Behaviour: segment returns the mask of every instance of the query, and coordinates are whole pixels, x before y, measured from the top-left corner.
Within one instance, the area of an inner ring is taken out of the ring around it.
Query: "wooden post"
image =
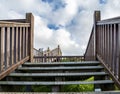
[[[97,58],[97,21],[100,21],[101,19],[100,11],[95,11],[94,14],[94,45],[93,43],[94,47],[94,52],[93,56],[94,56],[93,60],[96,60]],[[101,90],[99,86],[98,85],[94,85],[95,92],[97,90]],[[95,80],[99,79],[100,78],[95,76],[94,79]]]
[[[97,21],[100,21],[101,20],[101,16],[100,11],[95,11],[94,14],[94,60],[96,60],[97,52]]]
[[[33,41],[34,37],[34,15],[33,17],[32,13],[26,13],[26,22],[31,24],[30,25],[30,26],[28,34],[29,32],[29,39],[30,37],[29,42],[29,49],[28,47],[29,51],[30,60],[28,61],[33,62],[33,51],[34,39]]]
[[[3,70],[4,62],[4,27],[0,28],[0,74]]]

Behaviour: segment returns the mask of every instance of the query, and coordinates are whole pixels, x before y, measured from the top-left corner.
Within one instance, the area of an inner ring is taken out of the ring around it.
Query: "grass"
[[[81,85],[71,85],[63,86],[62,88],[62,92],[83,92],[84,91],[85,92],[90,91],[94,91],[94,85],[92,84],[84,84],[86,85],[79,84]],[[92,77],[90,78],[83,81],[93,81],[94,79],[94,77]]]

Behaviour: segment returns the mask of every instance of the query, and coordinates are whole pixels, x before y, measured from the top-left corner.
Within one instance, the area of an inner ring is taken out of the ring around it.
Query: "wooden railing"
[[[87,48],[85,54],[85,60],[87,61],[91,61],[95,60],[95,56],[94,43],[95,42],[94,39],[94,30],[93,32],[94,28],[92,28],[92,30],[89,40]]]
[[[42,56],[43,54],[41,51],[34,48],[33,49],[33,55],[36,56]]]
[[[28,60],[32,62],[33,58],[33,37],[34,29],[33,31],[34,23],[34,18],[32,14],[31,13],[27,13],[26,15],[26,19],[18,19],[18,22],[17,19],[13,20],[1,20],[0,23],[0,79],[1,79],[7,75],[11,72],[15,70],[18,66],[26,61],[28,61]]]
[[[105,68],[110,74],[113,79],[119,88],[120,88],[120,17],[113,18],[105,20],[101,20],[100,22],[100,11],[96,11],[94,17],[94,26],[91,35],[88,45],[86,51],[85,56],[85,60],[98,60],[103,64]],[[94,54],[94,59],[93,56],[93,52]]]
[[[40,62],[77,62],[84,61],[84,56],[34,56],[34,61],[35,63]]]

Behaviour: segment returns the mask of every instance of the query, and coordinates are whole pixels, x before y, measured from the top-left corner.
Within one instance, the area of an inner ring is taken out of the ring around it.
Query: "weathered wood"
[[[13,22],[1,21],[0,22],[0,27],[30,27],[30,23],[25,23]]]
[[[62,62],[62,60],[70,60],[68,61],[66,62],[74,62],[72,61],[77,62],[84,61],[84,56],[49,56],[43,55],[45,56],[34,56],[34,62]],[[39,53],[39,52],[38,51],[38,53]]]
[[[77,77],[84,76],[100,76],[109,75],[107,73],[103,72],[86,72],[84,73],[11,73],[7,76],[18,77],[70,77],[68,76],[72,77],[76,77],[77,75]]]
[[[10,30],[10,43],[11,41],[10,46],[10,67],[13,63],[14,65],[14,39],[15,41],[14,36],[14,27],[11,27]]]
[[[105,68],[106,70],[110,75],[114,81],[116,85],[120,88],[120,83],[116,77],[114,75],[111,70],[111,69],[108,68],[102,58],[98,55],[97,56],[98,60],[100,61]]]
[[[59,62],[53,62],[55,63],[48,62],[40,63],[42,62],[32,64],[29,62],[24,63],[23,65],[32,65],[30,66],[38,65],[36,66],[43,65],[53,65],[51,66],[56,65],[82,65],[80,66],[85,65],[97,65],[101,63],[98,61],[81,61],[79,62],[61,62],[63,63]]]
[[[33,20],[33,16],[32,18],[31,16],[32,21],[30,22],[30,19],[27,23],[28,18],[24,19],[18,19],[18,22],[16,19],[10,20],[4,20],[0,21],[0,79],[1,79],[7,75],[9,73],[16,68],[18,67],[15,67],[19,62],[23,60],[25,63],[26,58],[32,55],[29,54],[31,53],[27,54],[28,50],[28,47],[31,47],[31,45],[28,46],[30,38],[31,38],[31,41],[33,41],[32,39],[33,33],[29,35],[31,35],[31,37],[29,37],[28,38],[28,33],[30,33],[32,32],[28,32],[28,29],[25,28],[29,28],[31,31],[31,27],[33,31],[33,26],[34,22],[33,22],[31,22],[35,20]],[[32,15],[31,13],[30,15]],[[26,32],[27,31],[27,34]]]
[[[58,81],[52,82],[48,82],[44,81],[46,82],[42,82],[34,81],[36,82],[30,81],[31,82],[23,81],[0,81],[0,85],[69,85],[76,84],[74,85],[79,84],[110,84],[114,82],[110,80],[99,80],[97,81],[88,81],[90,82],[82,81]]]
[[[25,61],[29,60],[29,56],[27,56],[27,57],[18,62],[4,71],[0,74],[0,80],[6,76],[13,71],[19,66],[25,62]]]
[[[4,69],[4,33],[5,31],[3,26],[1,29],[0,27],[0,74]]]
[[[100,21],[101,20],[101,16],[100,11],[95,11],[94,14],[94,47],[93,45],[94,51],[94,60],[96,60],[97,48],[97,21]]]
[[[29,45],[29,50],[30,58],[30,62],[33,62],[33,52],[34,38],[34,15],[33,17],[32,13],[27,13],[26,16],[26,22],[30,23],[29,34],[29,39],[30,37],[29,42],[30,40]]]
[[[26,56],[30,55],[28,53],[28,42],[29,44],[28,39],[28,27],[26,27]]]
[[[14,46],[15,52],[15,59],[17,59],[13,61],[16,62],[14,61],[18,62],[18,43],[19,45],[18,36],[18,27],[16,27],[15,30],[16,32],[16,36],[15,34],[16,40],[15,38],[16,41],[14,42],[16,42]]]
[[[100,22],[100,12],[97,12],[99,13],[95,16],[94,14],[94,19],[97,19],[95,20],[94,21],[94,32],[96,29],[96,33],[95,31],[94,34],[92,30],[91,35],[93,37],[90,37],[88,45],[86,50],[85,57],[85,61],[87,57],[87,59],[88,61],[88,56],[91,57],[93,56],[93,51],[95,54],[94,56],[96,56],[96,54],[103,60],[103,64],[104,63],[106,67],[105,68],[112,73],[112,78],[117,78],[115,79],[114,79],[119,86],[120,84],[119,85],[120,79],[119,81],[120,77],[120,66],[119,61],[120,61],[119,57],[120,51],[119,52],[120,46],[120,37],[119,39],[120,33],[120,17],[108,19],[106,20],[101,20]],[[91,58],[89,60],[93,60],[95,59]],[[91,44],[94,43],[94,45]],[[98,60],[98,57],[97,58]]]
[[[117,70],[118,74],[118,77],[117,77],[120,83],[120,24],[118,24],[118,49],[117,53],[118,51],[117,56],[117,60],[118,60],[117,65],[118,67],[117,66],[118,72]]]
[[[84,66],[80,67],[79,66],[77,67],[73,67],[75,66],[70,67],[66,66],[68,67],[22,67],[17,69],[17,70],[24,71],[42,71],[40,70],[44,71],[57,70],[85,70],[83,71],[88,70],[101,70],[104,68],[101,66],[88,66],[84,67],[86,66],[82,67]]]

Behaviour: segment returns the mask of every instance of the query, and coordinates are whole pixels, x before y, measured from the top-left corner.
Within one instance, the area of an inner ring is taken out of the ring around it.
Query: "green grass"
[[[83,92],[90,91],[94,91],[94,85],[92,84],[88,84],[84,85],[80,84],[81,85],[71,85],[63,86],[62,88],[62,92],[82,92],[85,91]],[[92,77],[90,78],[84,81],[93,81],[94,79],[94,77]]]

